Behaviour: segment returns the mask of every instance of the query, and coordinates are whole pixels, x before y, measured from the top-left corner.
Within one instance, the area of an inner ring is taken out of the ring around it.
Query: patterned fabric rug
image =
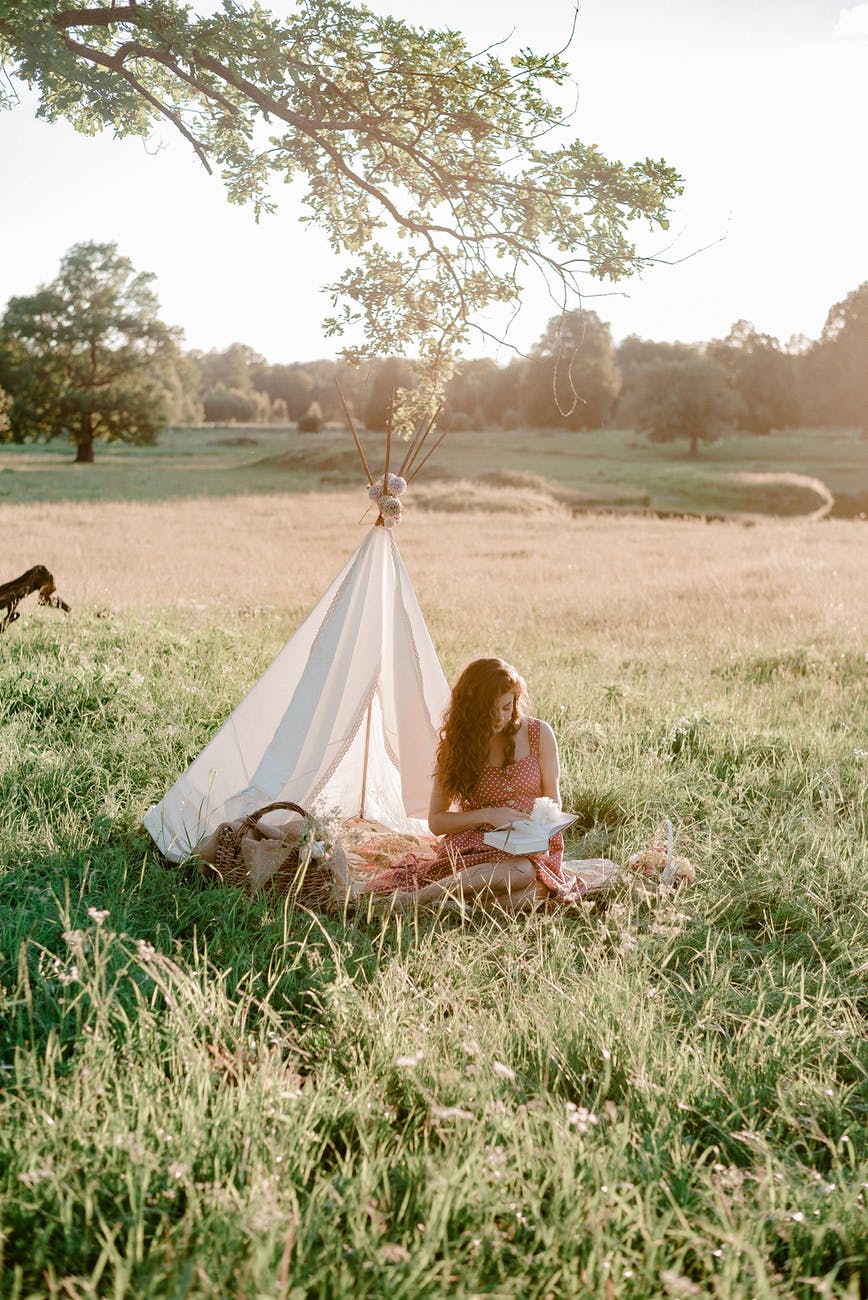
[[[421,860],[433,860],[437,854],[437,838],[431,835],[418,835],[394,832],[372,820],[350,819],[342,821],[341,842],[346,853],[352,893],[361,893],[372,877],[386,868],[394,867],[410,854]],[[612,860],[596,858],[584,860],[563,860],[563,870],[581,878],[587,886],[587,897],[599,896],[613,889],[621,877],[620,868]]]

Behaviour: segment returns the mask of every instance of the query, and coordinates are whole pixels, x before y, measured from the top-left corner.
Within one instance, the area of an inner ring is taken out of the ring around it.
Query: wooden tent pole
[[[338,393],[342,406],[364,469],[369,485],[373,484],[373,479],[367,461],[341,388],[339,383],[336,378],[334,382]]]
[[[388,486],[392,432],[394,404],[395,393],[393,388],[390,400],[387,417],[386,437],[385,460],[383,479],[383,488],[384,492],[388,492]]]
[[[408,484],[412,482],[419,472],[424,466],[442,442],[446,435],[447,431],[443,431],[434,444],[428,451],[421,461],[418,462],[412,472],[407,479]]]
[[[436,409],[421,437],[415,439],[402,465],[400,473],[409,483],[412,467],[432,429],[442,409],[442,404]]]
[[[364,820],[365,814],[367,775],[368,769],[373,699],[368,704],[366,724],[365,743],[363,766],[359,818]]]

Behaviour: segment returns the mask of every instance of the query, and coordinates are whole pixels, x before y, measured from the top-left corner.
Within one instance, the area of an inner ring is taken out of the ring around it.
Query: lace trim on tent
[[[362,705],[355,718],[347,740],[346,739],[337,755],[326,771],[313,788],[308,798],[309,803],[313,804],[319,796],[348,752],[361,726],[362,720],[376,693],[376,682],[367,694]]]
[[[312,654],[330,622],[337,606],[342,597],[347,586],[356,576],[356,567],[355,562],[350,565],[349,570],[340,584],[328,608],[321,621],[310,647],[309,655]],[[358,551],[354,559],[358,560]]]
[[[385,727],[383,727],[383,739],[385,748],[388,756],[394,765],[400,775],[400,762],[391,745],[388,738]]]

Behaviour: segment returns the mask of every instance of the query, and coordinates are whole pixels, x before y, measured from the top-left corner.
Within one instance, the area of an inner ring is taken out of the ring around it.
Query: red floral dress
[[[507,862],[511,855],[484,843],[484,829],[472,829],[441,837],[435,860],[423,863],[412,857],[380,873],[369,883],[371,892],[392,892],[396,890],[412,890],[479,864]],[[461,802],[461,812],[486,807],[512,807],[525,816],[531,813],[535,799],[542,795],[542,778],[539,760],[540,720],[528,718],[529,755],[502,768],[485,766],[470,798]],[[580,880],[562,871],[563,838],[558,834],[551,839],[548,851],[528,855],[535,867],[537,880],[548,890],[553,899],[564,902],[577,902],[584,896],[587,886]]]

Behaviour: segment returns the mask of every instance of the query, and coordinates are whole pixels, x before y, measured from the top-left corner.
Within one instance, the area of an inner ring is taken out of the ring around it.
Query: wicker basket
[[[244,840],[262,838],[257,835],[258,824],[262,817],[273,811],[286,810],[307,818],[307,811],[293,802],[278,801],[264,806],[237,822],[223,824],[217,829],[215,846],[207,861],[203,859],[203,870],[208,877],[252,895],[266,889],[283,895],[291,894],[305,906],[322,909],[328,907],[334,897],[334,876],[328,860],[310,860],[300,865],[297,840],[276,841],[286,850],[280,856],[277,865],[263,882],[254,880],[243,852]]]

